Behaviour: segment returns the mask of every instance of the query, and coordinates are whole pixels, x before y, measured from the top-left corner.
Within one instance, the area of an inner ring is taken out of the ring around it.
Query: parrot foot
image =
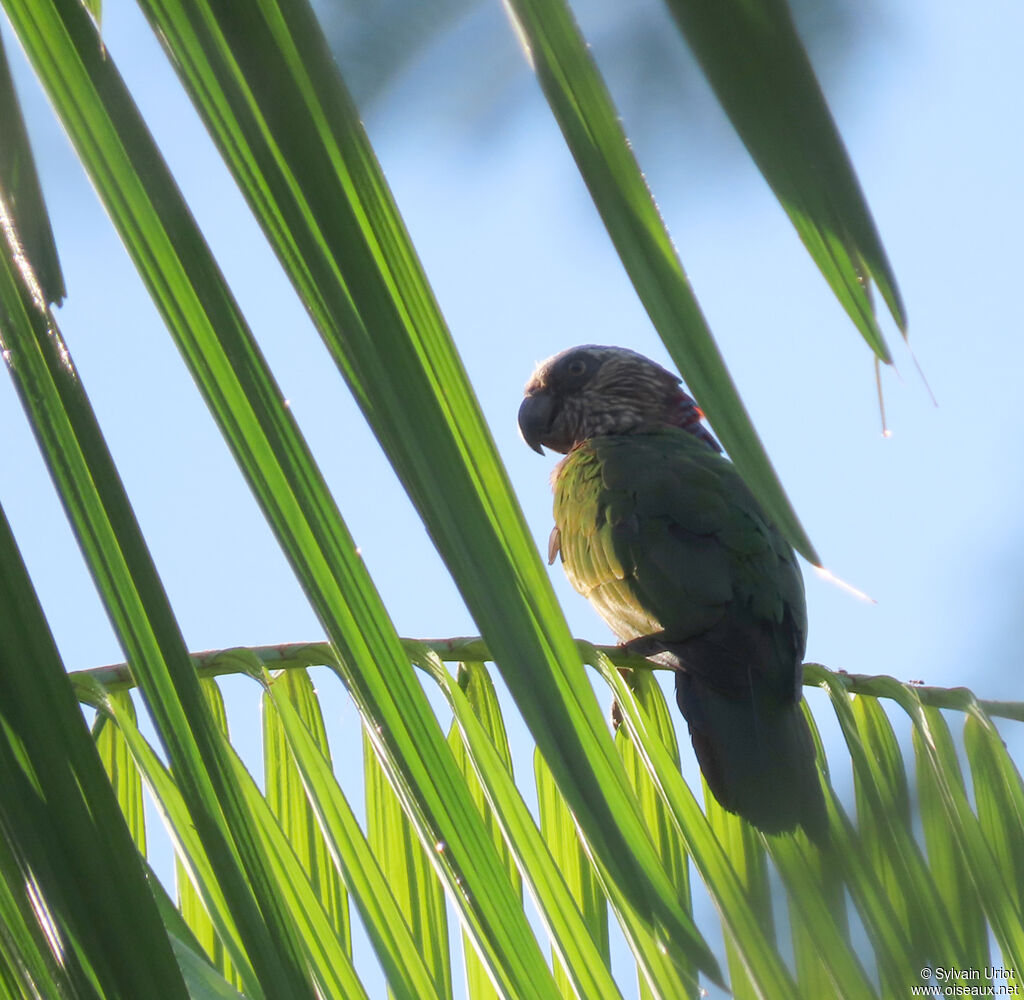
[[[559,527],[557,525],[553,527],[549,537],[548,554],[548,565],[552,565],[560,553],[561,547],[561,535]]]
[[[620,648],[623,652],[647,658],[665,651],[663,639],[664,633],[654,633],[646,636],[640,636],[620,644]]]

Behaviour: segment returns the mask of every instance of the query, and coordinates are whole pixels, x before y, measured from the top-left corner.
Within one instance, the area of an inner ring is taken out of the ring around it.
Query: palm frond
[[[831,787],[833,852],[816,851],[802,835],[765,836],[706,798],[706,819],[679,774],[678,752],[663,696],[650,669],[637,669],[637,658],[615,652],[613,660],[633,666],[625,677],[607,653],[581,643],[582,657],[595,665],[613,693],[623,721],[616,738],[638,789],[652,835],[670,858],[679,899],[690,899],[688,863],[693,864],[723,921],[733,995],[772,996],[784,985],[791,995],[866,998],[897,992],[925,966],[950,957],[967,969],[991,965],[986,936],[992,932],[1003,947],[1003,964],[1012,969],[1014,939],[1006,932],[1007,900],[987,900],[983,914],[969,866],[951,879],[952,842],[947,785],[961,783],[958,759],[938,709],[921,703],[921,688],[882,677],[853,678],[809,664],[809,685],[826,687],[850,741],[857,796],[857,827],[846,818]],[[483,667],[488,654],[479,638],[430,643],[405,641],[410,657],[441,690],[454,713],[460,754],[481,784],[477,806],[502,839],[501,847],[515,863],[503,876],[514,889],[521,875],[540,907],[566,996],[619,996],[610,974],[606,909],[618,915],[638,965],[641,996],[681,996],[677,971],[652,963],[643,937],[629,937],[629,917],[588,854],[565,803],[539,755],[536,762],[540,814],[534,820],[512,778],[498,705]],[[1009,881],[1024,833],[1019,813],[1009,807],[1024,787],[988,715],[968,693],[924,688],[924,700],[962,699],[970,770],[981,792],[977,812],[991,825],[998,800],[1000,835],[993,839],[993,878],[1004,878],[1016,904],[1016,882]],[[341,873],[363,917],[407,877],[395,868],[385,882],[366,882],[364,869],[381,872],[367,847],[341,862],[327,799],[344,808],[346,791],[304,724],[289,707],[287,727],[309,800],[321,821]],[[333,657],[324,643],[289,647],[209,652],[197,661],[205,672],[231,674],[244,658],[252,675],[263,652],[275,670],[274,690],[294,672],[309,718],[320,717],[304,670]],[[907,766],[883,703],[913,708],[914,738],[926,768],[918,781],[919,810],[905,780]],[[781,929],[768,886],[772,869],[782,881],[789,909],[795,966],[791,971],[781,959]],[[398,829],[402,813],[392,811],[378,849],[399,860],[421,846]],[[98,690],[100,677],[123,688],[124,672],[111,667],[71,675],[81,695]],[[142,746],[123,698],[106,702],[119,732],[125,727],[134,753]],[[414,861],[420,909],[440,882],[434,871]],[[873,961],[857,946],[850,919],[851,902],[872,943]],[[388,963],[386,943],[374,938],[397,995],[406,996],[398,968]],[[420,954],[429,923],[406,945],[406,956]],[[460,665],[461,683],[443,667],[438,651]],[[283,746],[275,739],[265,745],[266,758],[279,760]],[[317,865],[307,861],[302,870],[312,885],[317,879]],[[908,821],[915,813],[923,820],[919,841]],[[969,806],[958,822],[980,825]],[[377,767],[372,741],[366,742],[365,760]],[[858,776],[858,768],[869,766],[887,775]],[[186,816],[161,798],[163,814]],[[176,797],[165,776],[159,796]],[[1020,711],[1021,705],[996,705],[1008,716]],[[157,768],[152,751],[141,750],[142,760]],[[404,927],[414,915],[406,892],[405,914]],[[923,748],[926,738],[937,758],[934,764]],[[471,702],[463,688],[478,690]]]

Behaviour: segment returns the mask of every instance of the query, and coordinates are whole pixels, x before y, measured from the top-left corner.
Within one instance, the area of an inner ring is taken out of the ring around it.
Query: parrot
[[[555,523],[549,546],[549,563],[560,557],[571,586],[588,599],[627,650],[674,670],[676,698],[707,786],[723,808],[771,834],[803,829],[814,843],[824,843],[828,817],[810,729],[801,709],[802,666],[808,628],[803,580],[795,554],[704,424],[697,403],[681,389],[681,379],[642,355],[621,347],[585,345],[564,350],[538,365],[525,389],[517,420],[524,441],[541,455],[545,446],[565,456],[552,471]]]

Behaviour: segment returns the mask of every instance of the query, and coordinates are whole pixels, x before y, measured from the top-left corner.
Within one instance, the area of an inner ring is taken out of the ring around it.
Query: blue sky
[[[703,135],[669,118],[662,136],[637,138],[638,155],[717,339],[791,499],[828,567],[878,600],[862,603],[806,571],[811,628],[808,657],[835,668],[969,687],[987,697],[1021,699],[1017,636],[1024,611],[1020,381],[1024,372],[1019,235],[1023,230],[1020,42],[1024,10],[1011,0],[978,6],[893,0],[865,34],[833,96],[833,108],[904,292],[913,348],[940,405],[934,407],[895,331],[890,335],[899,371],[882,373],[892,438],[882,439],[870,356],[726,125],[711,115],[702,122],[711,154],[687,155]],[[369,114],[367,125],[541,548],[550,528],[549,460],[536,457],[518,438],[514,421],[522,387],[535,362],[575,342],[619,343],[668,361],[608,241],[542,98],[527,82],[520,103],[481,141],[454,125],[440,127],[428,116],[429,80],[444,62],[427,57],[410,69],[396,91],[403,110]],[[70,297],[57,316],[98,414],[191,649],[318,639],[322,635],[141,285],[15,47],[10,45],[65,269]],[[151,124],[299,420],[402,635],[458,635],[476,631],[438,557],[140,17],[131,5],[106,5],[106,42]],[[0,492],[69,670],[122,659],[8,381],[0,379],[0,421],[6,432]],[[259,725],[254,692],[241,681],[228,684],[233,735],[255,762]],[[340,768],[357,747],[355,709],[339,691],[322,684]],[[574,633],[600,641],[611,638],[594,612],[568,587],[556,565],[552,576]],[[510,719],[519,774],[530,775],[529,745],[521,726]],[[1006,728],[1010,750],[1024,751],[1020,731]]]

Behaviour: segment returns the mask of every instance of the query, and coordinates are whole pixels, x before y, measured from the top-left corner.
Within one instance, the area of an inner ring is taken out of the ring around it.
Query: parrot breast
[[[789,644],[789,667],[802,656],[806,625],[802,580],[791,549],[768,521],[731,463],[684,429],[666,428],[657,432],[590,439],[569,454],[556,472],[554,513],[565,572],[574,588],[589,599],[618,637],[624,641],[657,633],[678,643],[706,633],[728,617],[779,625],[789,612],[797,633]]]

